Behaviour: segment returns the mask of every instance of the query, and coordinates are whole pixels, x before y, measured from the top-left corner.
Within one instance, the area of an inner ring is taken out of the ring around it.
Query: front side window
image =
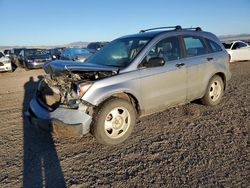
[[[234,44],[232,48],[232,50],[238,49],[239,47],[239,43],[237,42],[235,43]]]
[[[177,36],[175,37],[169,37],[162,40],[152,47],[146,56],[144,60],[145,61],[147,61],[152,58],[159,57],[163,58],[165,62],[167,62],[180,59],[181,57],[179,41]]]
[[[205,45],[202,39],[198,37],[192,36],[185,36],[183,37],[184,41],[185,47],[187,57],[190,57],[202,55],[207,53],[207,50]]]
[[[0,58],[4,56],[4,55],[1,51],[0,54]]]
[[[213,52],[217,52],[222,51],[222,49],[216,42],[212,41],[213,40],[206,39],[207,43],[210,48],[211,51]]]
[[[94,64],[110,66],[121,67],[127,67],[151,39],[151,38],[134,37],[132,38],[125,38],[114,40],[88,59],[86,63]]]

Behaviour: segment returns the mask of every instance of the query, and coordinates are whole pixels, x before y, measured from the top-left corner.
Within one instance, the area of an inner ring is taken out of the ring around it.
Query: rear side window
[[[241,42],[238,42],[234,43],[234,44],[232,48],[233,50],[241,48],[248,46],[247,45]]]
[[[202,39],[198,37],[192,36],[185,36],[183,37],[184,41],[185,47],[187,57],[190,57],[202,55],[207,53],[207,50],[205,45]]]
[[[247,47],[247,45],[241,42],[239,42],[239,46],[240,48]]]
[[[207,39],[206,40],[208,45],[212,53],[213,52],[217,52],[222,51],[222,48],[215,42],[211,40]]]

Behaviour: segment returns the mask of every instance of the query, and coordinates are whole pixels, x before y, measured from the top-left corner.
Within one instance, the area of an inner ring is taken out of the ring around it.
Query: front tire
[[[99,143],[107,145],[115,145],[120,143],[126,140],[130,135],[131,134],[136,122],[136,112],[132,104],[125,100],[117,98],[113,98],[103,103],[96,112],[92,126],[92,133]]]
[[[204,105],[212,106],[216,105],[221,101],[224,91],[224,85],[223,81],[220,76],[216,75],[215,74],[210,80],[204,96],[201,100]]]

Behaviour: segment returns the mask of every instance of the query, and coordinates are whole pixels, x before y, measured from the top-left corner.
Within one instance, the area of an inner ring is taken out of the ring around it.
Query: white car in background
[[[0,72],[6,71],[11,72],[12,72],[12,66],[10,58],[5,56],[3,52],[0,51]]]
[[[249,60],[250,60],[250,45],[242,41],[236,41],[230,44],[224,44],[225,47],[227,51],[230,56],[230,62],[240,61]]]

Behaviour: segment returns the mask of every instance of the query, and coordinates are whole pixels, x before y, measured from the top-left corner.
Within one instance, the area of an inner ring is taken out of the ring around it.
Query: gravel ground
[[[169,110],[146,117],[137,125],[131,137],[124,143],[114,147],[99,145],[90,134],[80,138],[69,139],[57,138],[36,128],[30,124],[24,114],[36,87],[40,76],[44,74],[43,70],[26,71],[18,68],[14,73],[0,73],[0,120],[1,124],[0,131],[0,187],[135,187],[250,187],[250,155],[249,151],[250,138],[250,62],[231,63],[232,79],[220,105],[213,107],[207,107],[197,103],[193,103],[168,109]]]

